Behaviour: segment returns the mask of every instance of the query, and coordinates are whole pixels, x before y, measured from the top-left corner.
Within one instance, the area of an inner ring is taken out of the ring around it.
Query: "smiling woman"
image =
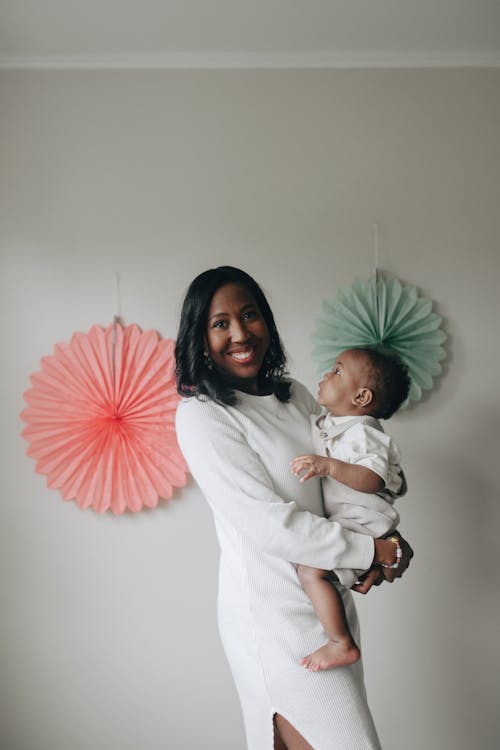
[[[226,266],[201,273],[190,285],[183,306],[176,350],[176,369],[178,392],[185,397],[178,407],[176,422],[179,443],[192,473],[213,510],[221,550],[218,604],[219,631],[241,701],[249,750],[379,750],[380,746],[366,699],[360,663],[312,674],[300,665],[300,658],[322,646],[327,636],[297,576],[297,563],[329,570],[337,568],[369,569],[373,563],[393,562],[394,544],[344,529],[339,523],[325,520],[319,483],[299,483],[289,470],[292,457],[312,447],[310,417],[319,407],[305,388],[285,375],[285,357],[270,307],[258,284],[241,270]],[[357,637],[357,619],[350,591],[341,589],[352,633]]]
[[[176,348],[176,376],[180,394],[187,397],[205,395],[217,403],[231,405],[236,404],[235,390],[263,395],[272,393],[281,401],[288,401],[291,383],[285,376],[285,354],[270,307],[259,285],[244,271],[228,266],[223,266],[201,274],[193,280],[184,300]]]

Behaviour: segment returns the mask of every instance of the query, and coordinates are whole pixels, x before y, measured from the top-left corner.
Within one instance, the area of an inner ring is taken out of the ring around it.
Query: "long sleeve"
[[[259,456],[250,446],[244,431],[227,409],[211,401],[191,398],[182,401],[178,409],[176,422],[178,441],[192,474],[210,505],[216,517],[231,525],[243,536],[263,552],[282,559],[325,569],[344,568],[368,569],[373,558],[374,544],[373,538],[343,529],[341,525],[306,511],[298,510],[296,503],[281,497],[276,493],[270,476]]]

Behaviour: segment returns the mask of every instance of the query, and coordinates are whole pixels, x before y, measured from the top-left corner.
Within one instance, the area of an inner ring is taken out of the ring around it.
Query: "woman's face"
[[[240,381],[241,389],[256,393],[258,376],[269,345],[269,333],[267,325],[253,296],[243,285],[230,283],[219,288],[214,294],[208,312],[206,336],[207,349],[215,369],[231,381]]]

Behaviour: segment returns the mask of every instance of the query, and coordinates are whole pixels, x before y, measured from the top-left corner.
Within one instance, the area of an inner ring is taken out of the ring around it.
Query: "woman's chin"
[[[227,379],[237,381],[253,381],[257,382],[262,368],[262,363],[261,358],[254,356],[249,362],[238,362],[234,360],[230,361],[229,366],[226,366],[221,372]]]

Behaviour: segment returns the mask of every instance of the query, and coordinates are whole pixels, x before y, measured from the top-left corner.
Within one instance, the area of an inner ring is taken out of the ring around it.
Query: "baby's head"
[[[386,420],[393,415],[408,396],[410,381],[406,366],[395,356],[364,348],[357,348],[344,351],[339,355],[331,371],[326,374],[319,385],[318,402],[324,406],[335,416],[356,416],[367,415]]]

